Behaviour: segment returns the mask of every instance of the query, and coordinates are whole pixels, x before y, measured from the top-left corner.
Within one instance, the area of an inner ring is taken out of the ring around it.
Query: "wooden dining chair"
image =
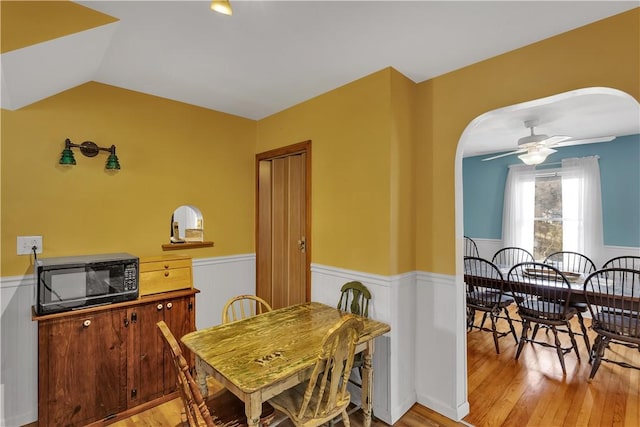
[[[640,271],[626,268],[607,268],[595,272],[588,276],[584,284],[585,297],[592,317],[592,330],[597,333],[591,354],[592,367],[589,378],[590,382],[600,367],[602,361],[612,363],[628,368],[640,369],[640,366],[636,366],[624,361],[605,358],[605,351],[611,349],[610,344],[619,344],[640,350]]]
[[[254,295],[238,295],[228,300],[223,308],[222,317],[222,324],[238,320],[272,311],[271,306],[263,299]]]
[[[469,331],[475,328],[484,331],[492,332],[496,353],[500,353],[498,339],[510,334],[514,337],[516,345],[518,340],[512,320],[509,314],[508,307],[516,302],[512,296],[503,292],[505,284],[502,273],[494,264],[487,260],[477,257],[464,257],[464,274],[475,277],[473,282],[466,283],[467,325]],[[475,311],[480,311],[489,316],[491,323],[491,329],[484,328],[484,317],[480,326],[474,326]],[[508,323],[510,331],[498,331],[497,322],[502,311]]]
[[[467,257],[479,257],[479,253],[476,242],[471,238],[467,236],[464,236],[464,256]]]
[[[636,270],[640,270],[640,256],[619,256],[608,260],[603,264],[602,269],[611,268],[623,268]]]
[[[515,297],[518,308],[518,314],[522,320],[522,331],[515,358],[519,358],[525,343],[537,344],[546,347],[555,348],[562,367],[563,374],[566,375],[564,355],[574,349],[579,361],[580,357],[574,334],[571,328],[570,321],[576,314],[577,310],[570,306],[571,286],[563,274],[556,268],[543,263],[531,262],[524,262],[514,266],[508,271],[507,279],[511,292]],[[553,333],[554,339],[553,344],[543,341],[539,341],[529,337],[528,333],[531,326],[544,325],[549,327]],[[563,347],[558,335],[559,331],[568,333],[571,343],[571,347]]]
[[[347,408],[350,402],[350,394],[347,389],[348,379],[352,368],[356,345],[359,339],[359,335],[363,328],[363,323],[361,319],[351,314],[346,314],[326,333],[318,350],[318,358],[309,380],[285,391],[269,400],[273,407],[287,415],[293,424],[297,427],[312,427],[319,426],[328,422],[340,414],[345,427],[351,427]]]
[[[190,368],[175,337],[164,321],[159,321],[157,326],[165,343],[170,351],[176,372],[177,384],[185,409],[186,422],[189,427],[200,427],[204,426],[211,427],[246,426],[245,403],[225,388],[210,396],[205,400],[202,395],[200,389],[191,374]],[[260,426],[268,427],[275,414],[275,409],[265,401],[262,406],[262,413],[260,419]]]
[[[528,251],[522,248],[516,247],[506,247],[497,251],[492,258],[491,262],[500,268],[510,268],[515,265],[524,262],[534,262],[535,260],[532,254]]]
[[[597,269],[595,263],[588,257],[580,253],[569,251],[558,251],[547,256],[543,263],[551,265],[563,272],[580,273],[585,278]],[[582,335],[588,352],[591,353],[591,348],[586,325],[585,325],[583,313],[588,312],[588,307],[586,303],[582,302],[570,302],[570,305],[577,309],[577,317],[581,332],[575,334]],[[532,338],[535,338],[536,332],[535,329]]]
[[[337,307],[341,311],[347,312],[369,318],[369,304],[372,298],[370,291],[365,285],[358,281],[351,281],[344,284],[341,288],[341,292]],[[362,389],[362,371],[364,364],[364,353],[359,353],[355,355],[352,370],[358,372],[358,379],[356,379],[350,374],[349,381],[358,388]],[[355,405],[349,411],[349,415],[360,409],[362,405]],[[329,427],[334,424],[337,420],[333,420],[329,423]]]

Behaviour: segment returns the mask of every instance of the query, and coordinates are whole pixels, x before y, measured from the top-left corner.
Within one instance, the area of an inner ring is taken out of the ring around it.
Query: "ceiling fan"
[[[538,125],[537,120],[526,120],[524,123],[525,127],[530,129],[530,135],[523,137],[518,140],[518,149],[513,151],[482,159],[482,161],[487,161],[515,154],[521,154],[518,156],[525,164],[532,165],[542,164],[548,155],[558,151],[549,147],[562,147],[581,144],[585,144],[601,142],[607,142],[615,139],[615,136],[609,136],[589,138],[574,138],[570,136],[562,135],[557,135],[549,136],[542,134],[535,134],[534,127]]]

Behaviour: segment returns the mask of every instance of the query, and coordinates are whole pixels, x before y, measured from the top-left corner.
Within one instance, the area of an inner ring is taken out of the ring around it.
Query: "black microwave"
[[[37,259],[34,267],[35,281],[34,295],[35,299],[34,307],[36,314],[40,315],[73,310],[100,305],[137,299],[138,295],[139,267],[139,258],[133,255],[125,253],[112,253],[112,254],[43,258]]]

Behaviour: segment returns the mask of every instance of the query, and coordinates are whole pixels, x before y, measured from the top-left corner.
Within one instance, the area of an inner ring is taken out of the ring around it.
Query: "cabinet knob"
[[[169,302],[166,304],[166,308],[168,309],[171,309],[172,308],[172,304],[173,303]]]
[[[157,305],[157,310],[162,310],[163,308],[163,303],[162,305],[161,303]]]
[[[165,271],[164,276],[167,277],[168,277],[170,273],[168,272],[170,271]]]
[[[168,269],[169,267],[168,263],[167,265],[166,263],[164,266],[165,269]]]
[[[85,327],[85,328],[90,326],[91,324],[91,320],[88,319],[83,322],[83,327]]]

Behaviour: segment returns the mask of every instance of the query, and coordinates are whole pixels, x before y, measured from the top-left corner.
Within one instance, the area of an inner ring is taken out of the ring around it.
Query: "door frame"
[[[256,294],[259,280],[258,276],[259,272],[258,266],[259,264],[259,238],[260,232],[259,228],[260,220],[260,193],[259,189],[260,179],[260,162],[302,153],[306,153],[305,168],[305,236],[305,278],[306,284],[305,295],[305,299],[308,303],[311,298],[311,273],[310,269],[311,257],[311,170],[311,140],[307,140],[298,143],[256,154],[255,167],[255,238],[254,242],[256,250]]]

